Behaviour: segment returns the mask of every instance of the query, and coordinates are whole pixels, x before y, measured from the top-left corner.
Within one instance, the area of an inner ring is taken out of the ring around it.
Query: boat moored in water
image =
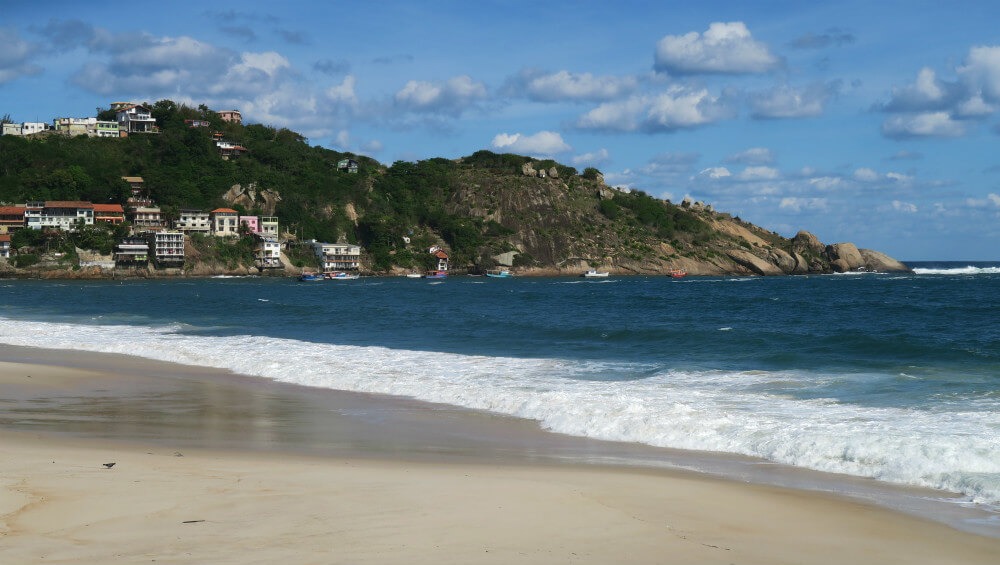
[[[606,278],[609,276],[609,272],[604,272],[598,271],[594,269],[591,269],[579,275],[582,277],[587,278]]]

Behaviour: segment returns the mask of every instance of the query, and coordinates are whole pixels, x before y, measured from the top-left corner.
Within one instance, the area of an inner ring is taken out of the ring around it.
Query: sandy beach
[[[869,504],[830,495],[730,481],[684,472],[533,459],[524,447],[559,450],[561,444],[527,422],[484,416],[472,418],[402,400],[368,398],[336,393],[322,397],[218,372],[113,356],[4,347],[0,351],[0,443],[0,542],[4,563],[384,563],[873,563],[998,563],[1000,540],[971,534]],[[422,423],[400,430],[399,417]]]

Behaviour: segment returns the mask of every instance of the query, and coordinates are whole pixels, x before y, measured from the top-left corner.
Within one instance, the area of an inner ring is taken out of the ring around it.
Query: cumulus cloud
[[[702,170],[698,173],[700,177],[705,177],[711,179],[721,179],[731,177],[732,173],[725,167],[711,167]]]
[[[521,154],[526,154],[534,156],[550,156],[568,151],[572,149],[562,138],[559,133],[550,131],[541,131],[531,135],[526,135],[519,133],[510,134],[504,133],[497,134],[492,141],[492,146],[496,149]]]
[[[0,28],[0,45],[4,45],[0,52],[0,85],[22,77],[41,73],[40,67],[31,63],[31,59],[39,50],[38,46],[22,39],[16,30],[12,28]]]
[[[553,73],[546,73],[531,69],[521,71],[517,77],[509,80],[505,90],[510,94],[523,95],[532,100],[543,102],[576,101],[587,101],[596,102],[612,100],[631,93],[637,88],[638,80],[634,77],[596,76],[590,73],[571,73],[564,70]]]
[[[695,89],[675,84],[662,93],[654,95],[636,95],[622,101],[604,103],[584,114],[576,123],[578,128],[611,131],[668,132],[711,124],[735,116],[735,110],[728,96],[713,96],[705,89]]]
[[[839,46],[852,43],[856,40],[855,35],[837,28],[832,28],[822,33],[816,34],[809,32],[795,39],[790,44],[793,48],[800,49],[821,49],[833,46]]]
[[[733,74],[766,72],[777,67],[781,62],[764,44],[754,39],[743,22],[715,22],[703,33],[692,32],[679,36],[667,35],[658,42],[655,53],[654,70],[674,74]]]
[[[891,204],[894,210],[906,213],[916,213],[918,210],[917,206],[913,204],[897,200],[893,200]]]
[[[332,86],[326,90],[326,97],[331,101],[337,103],[344,103],[353,106],[358,103],[357,97],[355,93],[356,78],[352,75],[348,75],[339,85]]]
[[[764,166],[751,166],[746,168],[737,176],[741,180],[772,180],[777,179],[780,175],[779,171],[775,168]]]
[[[767,91],[750,94],[749,101],[751,108],[751,116],[758,119],[772,119],[814,117],[822,114],[828,101],[839,92],[841,83],[836,81],[824,84],[818,83],[801,88],[797,88],[785,85],[775,87]]]
[[[750,165],[765,165],[772,164],[775,160],[773,152],[770,149],[762,147],[755,147],[732,155],[726,158],[726,162],[731,163],[738,163]]]
[[[809,198],[795,197],[784,197],[779,202],[779,208],[796,212],[800,212],[803,210],[826,210],[828,206],[828,202],[826,198],[819,198],[813,197]]]
[[[892,116],[882,124],[882,133],[887,137],[899,139],[919,137],[959,137],[966,133],[967,125],[960,121],[953,119],[949,113],[941,111],[908,115]]]
[[[581,166],[594,166],[606,163],[610,160],[610,155],[607,149],[603,148],[596,151],[585,153],[580,155],[574,156],[571,160],[574,165]]]
[[[970,49],[965,64],[958,69],[958,73],[961,79],[969,86],[970,90],[981,90],[982,94],[991,102],[1000,102],[1000,46],[978,46]]]
[[[467,75],[460,75],[443,82],[432,82],[411,80],[399,91],[395,95],[394,99],[397,107],[406,111],[422,113],[434,113],[458,115],[476,102],[486,98],[487,92],[485,85],[481,82],[477,82]]]

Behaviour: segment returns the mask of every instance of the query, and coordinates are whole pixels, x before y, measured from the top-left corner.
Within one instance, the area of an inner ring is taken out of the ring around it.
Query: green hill
[[[297,132],[255,124],[245,126],[225,122],[204,106],[195,109],[164,100],[150,106],[161,133],[110,139],[63,136],[52,132],[29,138],[0,136],[0,202],[13,203],[40,200],[82,200],[123,203],[129,191],[121,176],[142,176],[151,195],[170,219],[182,208],[210,209],[224,205],[248,214],[277,215],[290,238],[356,242],[365,248],[368,268],[376,273],[427,267],[429,246],[441,245],[450,251],[456,268],[486,269],[509,257],[520,272],[544,274],[575,273],[590,266],[622,273],[662,273],[678,267],[692,274],[768,274],[822,272],[861,267],[882,270],[894,267],[868,251],[860,266],[841,251],[827,248],[805,232],[792,240],[698,204],[675,205],[639,191],[622,191],[606,186],[597,169],[578,170],[552,161],[538,161],[522,156],[479,151],[456,161],[440,158],[384,165],[367,157],[312,146]],[[226,160],[219,155],[214,133],[249,150],[244,155]],[[348,158],[358,163],[357,173],[338,170],[337,163]],[[187,128],[184,119],[208,120],[210,127]]]

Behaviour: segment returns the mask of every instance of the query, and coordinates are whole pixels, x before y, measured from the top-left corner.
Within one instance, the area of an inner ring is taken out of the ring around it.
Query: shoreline
[[[21,557],[51,561],[114,557],[100,552],[99,541],[113,538],[134,555],[173,556],[176,562],[260,562],[293,554],[301,563],[320,554],[368,562],[611,562],[628,555],[630,562],[652,563],[669,554],[682,562],[914,563],[929,562],[990,563],[1000,551],[1000,540],[962,532],[942,524],[834,494],[725,479],[690,471],[621,464],[621,459],[654,451],[644,446],[616,445],[544,432],[532,422],[408,400],[284,385],[221,371],[108,354],[23,348],[0,345],[0,383],[6,391],[0,435],[9,456],[2,465],[0,505],[5,541]],[[185,538],[194,529],[198,551],[187,561],[175,546],[156,546],[163,529]],[[270,533],[247,523],[246,515],[261,515],[268,525],[287,524]],[[256,543],[260,552],[227,558],[218,551],[240,552],[243,543]],[[90,509],[81,516],[73,514],[81,504]],[[184,491],[182,507],[172,497]]]

